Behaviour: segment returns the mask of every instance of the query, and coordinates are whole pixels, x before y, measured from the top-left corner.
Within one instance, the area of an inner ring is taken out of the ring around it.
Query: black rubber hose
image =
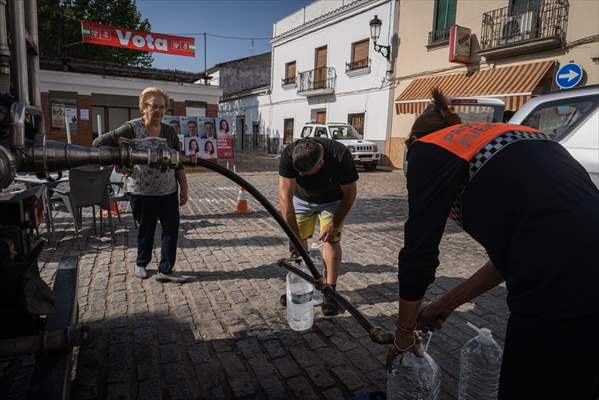
[[[289,226],[278,211],[272,205],[256,188],[240,176],[224,167],[208,160],[196,158],[192,156],[182,156],[182,160],[183,164],[203,167],[216,172],[228,178],[242,187],[256,199],[272,216],[282,228],[298,251],[301,257],[310,270],[312,277],[289,265],[285,262],[279,261],[279,265],[283,266],[310,283],[316,286],[322,281],[322,277],[316,268],[304,247],[300,239],[297,235]],[[381,344],[391,344],[393,341],[393,335],[381,327],[376,327],[356,308],[347,300],[329,286],[325,285],[321,285],[323,294],[333,296],[341,306],[349,312],[369,334],[372,341]]]

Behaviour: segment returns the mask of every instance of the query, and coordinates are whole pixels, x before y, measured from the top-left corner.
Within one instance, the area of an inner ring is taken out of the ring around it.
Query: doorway
[[[327,46],[323,46],[315,50],[314,89],[326,88],[327,66]]]
[[[244,141],[245,142],[244,138],[245,134],[244,129],[245,131],[245,118],[243,117],[237,117],[236,122],[236,137],[240,144],[239,147],[243,152],[245,145]]]

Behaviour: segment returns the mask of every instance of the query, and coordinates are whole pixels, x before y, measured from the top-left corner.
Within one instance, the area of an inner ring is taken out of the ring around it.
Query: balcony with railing
[[[299,73],[299,80],[297,94],[305,96],[314,96],[334,93],[336,77],[335,67],[323,67]]]
[[[429,31],[428,43],[427,47],[431,48],[434,47],[447,45],[449,42],[450,32],[450,28],[445,28],[441,29],[436,29],[430,32]]]
[[[506,7],[483,13],[481,35],[481,49],[479,53],[489,59],[497,59],[562,47],[565,42],[569,6],[568,0],[539,0],[527,2],[525,6],[520,8]]]

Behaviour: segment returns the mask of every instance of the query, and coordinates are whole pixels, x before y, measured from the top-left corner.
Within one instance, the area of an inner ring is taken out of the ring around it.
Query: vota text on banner
[[[150,52],[159,52],[169,54],[184,56],[195,57],[195,38],[163,34],[159,33],[137,31],[132,29],[99,24],[90,21],[82,20],[81,22],[83,42],[92,44],[124,48]]]

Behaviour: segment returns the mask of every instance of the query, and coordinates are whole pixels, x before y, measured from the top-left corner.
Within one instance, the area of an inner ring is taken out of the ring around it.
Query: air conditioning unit
[[[538,30],[538,21],[539,11],[530,10],[519,14],[508,17],[506,22],[503,25],[501,31],[501,36],[499,42],[500,45],[515,43],[536,38]]]

